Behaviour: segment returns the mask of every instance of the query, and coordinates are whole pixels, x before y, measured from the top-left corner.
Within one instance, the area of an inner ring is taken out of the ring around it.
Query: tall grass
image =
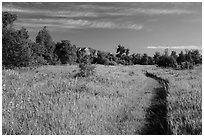
[[[162,69],[156,69],[148,70],[158,76],[159,76],[169,80],[169,95],[167,96],[168,106],[167,104],[168,114],[168,121],[171,127],[172,131],[174,135],[190,135],[188,134],[195,135],[202,134],[202,68],[203,67],[199,66],[192,70],[184,70]]]
[[[151,94],[144,94],[144,90],[150,90],[151,88],[146,89],[146,81],[153,85],[155,81],[146,78],[141,72],[142,67],[105,67],[100,65],[96,67],[96,74],[92,76],[82,78],[74,77],[80,70],[75,66],[53,66],[41,67],[31,70],[3,70],[2,112],[2,128],[3,134],[10,134],[29,135],[27,134],[39,135],[90,134],[138,134],[145,123],[145,108],[147,108],[150,102]]]

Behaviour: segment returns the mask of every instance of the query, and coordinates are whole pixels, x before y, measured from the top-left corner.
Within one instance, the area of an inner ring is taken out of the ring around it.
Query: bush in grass
[[[76,75],[79,77],[87,77],[93,75],[94,73],[95,66],[91,65],[91,64],[88,57],[84,57],[83,61],[79,64],[79,69],[80,67],[79,73]]]
[[[114,66],[118,64],[114,61],[109,61],[109,65],[110,65]]]
[[[109,65],[109,60],[107,58],[103,57],[99,57],[96,59],[96,63],[104,65]]]
[[[193,69],[194,67],[193,63],[186,61],[184,62],[182,62],[181,65],[181,69]]]

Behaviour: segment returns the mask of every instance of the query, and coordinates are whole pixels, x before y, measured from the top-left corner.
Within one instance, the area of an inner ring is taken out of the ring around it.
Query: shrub
[[[140,64],[143,65],[148,65],[148,55],[145,53],[144,53],[140,61]]]
[[[138,53],[138,54],[133,53],[132,56],[132,61],[134,65],[136,64],[140,64],[142,56],[142,55]]]
[[[109,60],[107,58],[103,57],[99,57],[98,59],[97,57],[97,63],[100,64],[105,65],[109,65]]]
[[[120,60],[122,59],[118,60],[118,64],[127,65],[129,63],[125,60]]]
[[[80,77],[87,77],[93,75],[94,73],[95,66],[94,66],[90,64],[80,63],[79,65],[80,71],[77,75]]]
[[[79,65],[80,71],[79,69],[79,73],[75,76],[82,77],[87,77],[93,75],[94,73],[95,66],[91,65],[91,64],[88,57],[85,57]]]
[[[193,69],[194,68],[193,63],[185,61],[186,62],[182,62],[181,65],[181,69]]]
[[[113,65],[114,66],[118,64],[114,61],[109,61],[109,65]]]
[[[35,66],[48,65],[47,61],[41,56],[32,56],[32,59],[29,65],[30,66],[32,67]]]
[[[159,57],[159,59],[157,63],[158,66],[163,67],[174,67],[178,64],[177,63],[174,57],[170,56],[162,55],[164,56]]]

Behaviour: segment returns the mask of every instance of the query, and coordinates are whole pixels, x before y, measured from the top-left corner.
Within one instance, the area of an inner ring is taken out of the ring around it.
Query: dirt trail
[[[158,82],[159,84],[155,85],[158,87],[152,89],[153,94],[154,94],[151,100],[151,104],[147,110],[146,115],[146,120],[147,124],[146,125],[142,130],[143,131],[142,134],[149,135],[167,135],[171,134],[171,131],[168,125],[167,118],[167,100],[166,100],[168,89],[168,82],[152,74],[148,73],[146,73],[146,76]]]

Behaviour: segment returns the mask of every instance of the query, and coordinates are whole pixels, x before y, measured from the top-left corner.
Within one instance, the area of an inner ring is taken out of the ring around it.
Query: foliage
[[[94,51],[92,51],[94,50],[86,47],[82,48],[77,48],[76,55],[77,53],[77,58],[76,62],[79,63],[83,62],[85,55],[86,57],[87,58],[89,62],[94,63],[96,62],[95,58],[93,54]]]
[[[188,50],[185,56],[186,56],[186,61],[196,64],[200,64],[203,62],[200,62],[200,58],[202,58],[198,50],[190,50],[189,52]]]
[[[178,57],[178,55],[177,57],[176,51],[172,51],[171,55],[169,56],[172,56],[176,61]]]
[[[109,60],[108,65],[111,65],[114,66],[118,64],[114,61],[110,61]]]
[[[149,63],[148,59],[148,55],[145,53],[144,53],[140,61],[140,64],[143,65],[148,65],[148,61]]]
[[[116,52],[118,57],[121,57],[124,53],[127,57],[129,53],[129,51],[128,47],[127,49],[123,46],[122,46],[119,44],[117,48],[117,51]]]
[[[108,65],[109,63],[108,54],[106,52],[98,51],[97,58],[95,58],[95,63],[104,65]]]
[[[62,64],[75,64],[77,59],[77,52],[76,54],[77,49],[75,45],[72,45],[70,41],[66,40],[62,40],[62,41],[57,43],[56,46],[55,51],[54,51],[56,55],[57,55],[60,60]]]
[[[153,57],[153,58],[155,62],[156,65],[159,61],[160,56],[161,58],[160,52],[155,52],[154,56]]]
[[[76,75],[79,77],[87,77],[93,75],[94,73],[95,66],[91,65],[89,61],[89,58],[87,57],[86,56],[80,64],[79,65],[79,69],[80,67],[79,73]]]
[[[23,67],[28,66],[31,58],[31,50],[29,46],[29,37],[28,33],[25,28],[23,28],[21,29],[16,31],[11,29],[5,29],[7,30],[3,31],[2,46],[2,64],[7,67]]]
[[[178,58],[177,59],[178,64],[182,64],[180,63],[183,62],[186,60],[185,55],[183,52],[184,51],[181,51]]]
[[[159,57],[159,59],[157,63],[158,66],[163,67],[176,67],[177,63],[174,57],[170,56],[162,55],[164,56]]]
[[[7,29],[11,28],[14,21],[17,20],[17,15],[16,14],[12,14],[7,12],[2,12],[2,28],[5,29],[6,28]]]
[[[194,68],[191,66],[202,63],[202,57],[198,50],[184,50],[186,51],[185,55],[182,50],[177,56],[176,51],[172,51],[169,56],[168,49],[165,48],[164,55],[160,55],[157,51],[152,58],[145,53],[143,54],[136,53],[138,54],[133,53],[132,55],[129,55],[130,51],[129,49],[123,46],[119,45],[116,50],[116,55],[109,52],[100,51],[90,48],[77,48],[74,44],[73,46],[69,40],[63,40],[55,44],[51,36],[49,31],[47,30],[46,26],[41,29],[36,37],[36,42],[32,42],[29,38],[28,33],[25,28],[18,30],[13,29],[12,26],[13,22],[17,19],[17,15],[6,12],[3,12],[2,15],[2,55],[3,59],[2,60],[3,66],[12,67],[23,67],[32,65],[44,65],[48,64],[52,65],[63,64],[69,64],[82,63],[85,56],[91,64],[116,65],[116,64],[129,65],[141,64],[142,65],[152,65],[157,64],[158,66],[180,68]]]
[[[194,67],[192,62],[184,61],[186,62],[182,62],[181,65],[181,69],[193,69]]]
[[[142,55],[138,53],[136,54],[134,53],[130,56],[132,56],[132,60],[133,64],[140,64],[140,63],[142,56]]]
[[[42,46],[43,46],[44,52],[43,56],[45,60],[48,60],[46,61],[50,64],[53,64],[53,60],[52,62],[54,56],[53,53],[55,48],[55,44],[49,32],[46,27],[46,26],[42,28],[43,29],[39,31],[37,36],[36,37],[36,43]]]

